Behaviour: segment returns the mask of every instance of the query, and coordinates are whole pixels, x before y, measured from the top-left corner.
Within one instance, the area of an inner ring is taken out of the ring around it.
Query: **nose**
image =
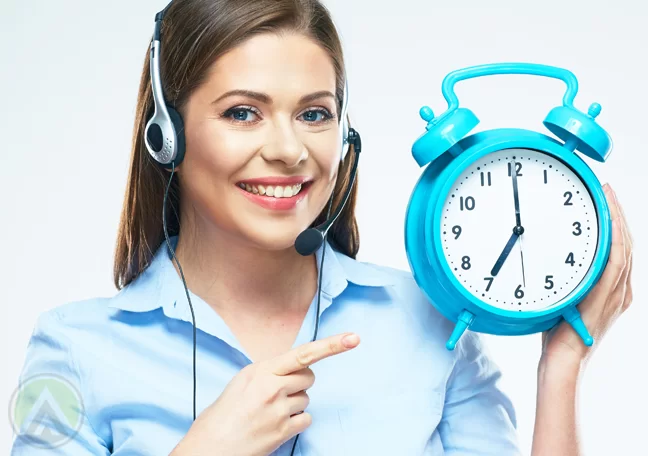
[[[276,161],[283,162],[286,167],[291,168],[295,167],[308,158],[308,151],[289,120],[276,121],[276,123],[272,130],[271,137],[266,146],[262,148],[261,154],[264,159],[269,162],[274,162]]]

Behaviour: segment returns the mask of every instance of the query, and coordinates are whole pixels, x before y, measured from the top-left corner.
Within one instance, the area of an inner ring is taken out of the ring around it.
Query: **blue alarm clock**
[[[413,157],[424,170],[411,195],[406,212],[405,244],[408,261],[416,282],[429,300],[455,327],[445,346],[451,351],[466,330],[498,335],[523,335],[549,330],[564,318],[589,347],[594,341],[583,322],[577,306],[596,283],[606,265],[611,245],[611,218],[603,189],[594,173],[576,152],[603,163],[612,150],[611,138],[595,119],[602,109],[596,102],[585,114],[572,105],[579,86],[574,74],[565,69],[531,63],[503,63],[476,66],[454,71],[443,79],[442,92],[448,104],[447,110],[437,118],[428,106],[421,108],[420,115],[427,124],[425,133],[418,138],[412,148]],[[551,109],[543,124],[557,139],[538,132],[515,128],[494,129],[468,135],[480,121],[469,109],[460,107],[453,88],[458,81],[483,76],[503,74],[525,74],[561,79],[567,86],[561,105]]]

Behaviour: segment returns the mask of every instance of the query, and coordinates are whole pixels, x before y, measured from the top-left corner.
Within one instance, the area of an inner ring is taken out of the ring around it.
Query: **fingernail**
[[[355,334],[347,334],[342,340],[342,342],[345,347],[348,348],[354,347],[359,341],[359,337]]]

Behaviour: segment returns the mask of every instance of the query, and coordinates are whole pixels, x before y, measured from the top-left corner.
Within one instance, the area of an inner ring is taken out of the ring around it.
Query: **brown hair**
[[[168,10],[161,28],[162,55],[160,63],[166,101],[181,112],[191,93],[203,82],[209,68],[217,58],[258,33],[292,31],[308,36],[325,49],[330,56],[336,73],[336,91],[340,107],[344,88],[344,60],[340,40],[327,8],[316,0],[175,0]],[[164,240],[162,217],[162,205],[169,174],[151,158],[146,149],[143,134],[147,120],[153,109],[149,64],[149,51],[147,47],[139,88],[132,143],[131,162],[118,232],[114,264],[114,283],[119,290],[127,285],[148,267],[156,250]],[[359,236],[355,212],[357,188],[355,184],[345,208],[329,231],[328,238],[333,247],[349,257],[355,258],[359,248]],[[169,237],[179,233],[180,208],[180,187],[175,174],[168,194],[167,223]],[[333,211],[337,207],[349,182],[354,153],[352,146],[340,168],[334,191]],[[326,208],[311,225],[322,223],[326,217]]]

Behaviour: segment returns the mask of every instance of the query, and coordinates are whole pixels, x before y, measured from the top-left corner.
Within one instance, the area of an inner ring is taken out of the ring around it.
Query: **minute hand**
[[[514,159],[511,164],[511,170],[513,186],[516,223],[517,228],[523,226],[521,225],[520,209],[518,192],[517,173],[516,163]]]

